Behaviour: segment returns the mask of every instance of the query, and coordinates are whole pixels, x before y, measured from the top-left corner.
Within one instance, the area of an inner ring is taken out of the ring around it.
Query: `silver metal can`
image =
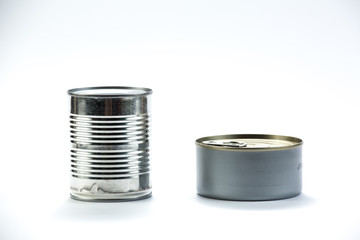
[[[201,138],[196,140],[197,150],[197,190],[198,194],[206,197],[229,200],[242,200],[246,201],[261,200],[272,200],[290,198],[301,194],[302,188],[302,140],[298,138],[286,136],[257,134],[239,134],[237,135],[224,135],[207,137]]]
[[[69,90],[70,100],[70,129],[71,151],[71,195],[73,199],[90,201],[119,200],[136,200],[151,197],[149,146],[150,96],[153,90],[145,88],[123,87],[91,87],[89,88],[78,88]]]

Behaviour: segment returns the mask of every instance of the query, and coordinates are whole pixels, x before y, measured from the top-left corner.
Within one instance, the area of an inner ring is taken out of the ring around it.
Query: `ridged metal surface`
[[[120,96],[112,96],[104,98],[84,97],[75,96],[72,100],[72,105],[71,109],[74,113],[70,113],[70,136],[71,148],[70,152],[71,166],[71,192],[73,197],[82,200],[128,200],[142,198],[151,193],[150,172],[149,134],[150,124],[150,116],[148,112],[148,106],[144,108],[141,104],[149,105],[148,96],[145,101],[139,101],[138,96],[127,97],[125,102]],[[86,102],[79,107],[88,108],[79,112],[91,113],[91,108],[96,113],[102,112],[97,108],[99,102],[106,107],[110,99],[112,107],[114,105],[118,106],[110,111],[105,109],[107,116],[75,114],[80,109],[76,104]],[[133,112],[138,114],[126,115],[121,115],[124,108],[122,105],[130,102],[142,103],[140,104],[132,104],[138,107],[134,108]],[[143,110],[139,112],[139,105]]]
[[[148,143],[149,139],[149,117],[147,114],[143,116],[110,117],[85,117],[72,114],[70,117],[70,136],[73,146],[71,150],[71,172],[72,176],[77,178],[98,179],[120,179],[138,177],[138,175],[149,173],[150,169]],[[143,148],[131,148],[131,145],[139,145],[142,144]],[[112,150],[106,150],[113,145],[120,149]]]

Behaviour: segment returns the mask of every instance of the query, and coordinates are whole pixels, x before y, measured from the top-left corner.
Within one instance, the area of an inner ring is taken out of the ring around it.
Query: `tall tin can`
[[[224,135],[207,137],[201,138],[196,140],[197,150],[197,188],[198,194],[206,197],[229,200],[242,200],[246,201],[259,200],[272,200],[290,198],[301,194],[302,188],[302,140],[294,137],[276,135],[254,134],[238,134],[236,135]]]
[[[125,200],[137,200],[151,196],[149,138],[150,107],[152,90],[145,88],[123,87],[91,87],[89,88],[78,88],[69,90],[70,100],[70,132],[71,150],[70,154],[71,164],[71,195],[73,199],[89,201]]]

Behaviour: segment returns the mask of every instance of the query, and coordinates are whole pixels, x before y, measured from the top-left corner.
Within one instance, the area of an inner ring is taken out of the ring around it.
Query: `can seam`
[[[258,134],[230,134],[228,135],[220,135],[204,137],[200,138],[195,141],[195,144],[200,147],[216,150],[226,151],[247,152],[253,152],[274,151],[284,150],[301,147],[303,145],[303,141],[301,139],[293,137],[281,135]],[[288,146],[275,147],[263,148],[236,148],[222,147],[213,145],[203,144],[202,142],[207,140],[226,139],[231,139],[234,138],[253,138],[274,139],[287,140],[295,142],[294,145]]]
[[[91,97],[92,98],[114,98],[133,97],[152,95],[152,90],[149,88],[132,87],[118,86],[100,86],[98,87],[91,87],[77,88],[71,89],[67,91],[68,95],[76,97],[80,97],[87,98]],[[77,92],[87,90],[95,90],[97,89],[115,89],[134,90],[140,90],[144,91],[144,93],[134,94],[116,94],[112,95],[106,94],[77,94]]]

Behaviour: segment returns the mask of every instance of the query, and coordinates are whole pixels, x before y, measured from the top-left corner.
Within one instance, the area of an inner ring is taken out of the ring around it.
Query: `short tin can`
[[[149,137],[150,112],[150,96],[153,90],[145,88],[117,87],[100,87],[78,88],[69,90],[70,100],[70,134],[71,150],[70,154],[71,166],[71,184],[70,188],[72,198],[79,200],[91,201],[124,200],[137,200],[151,196]]]
[[[302,140],[294,137],[276,135],[256,134],[235,134],[233,135],[224,135],[205,137],[196,140],[197,182],[197,191],[199,195],[211,198],[228,200],[251,201],[276,200],[294,197],[302,193]]]

